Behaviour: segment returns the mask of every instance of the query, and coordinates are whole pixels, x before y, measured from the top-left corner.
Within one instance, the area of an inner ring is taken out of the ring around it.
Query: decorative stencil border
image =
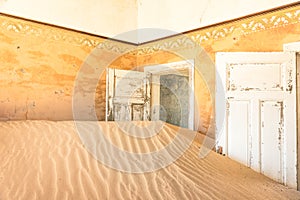
[[[101,37],[93,36],[75,31],[69,30],[62,28],[30,21],[29,20],[21,19],[10,16],[2,15],[0,13],[0,32],[7,32],[15,34],[19,34],[38,37],[43,39],[48,40],[63,42],[73,45],[91,48],[99,47],[110,51],[118,53],[122,53],[126,52],[136,46],[125,43],[111,40],[107,39]]]
[[[102,38],[61,28],[29,21],[0,14],[0,31],[7,31],[11,33],[34,36],[56,41],[65,42],[74,45],[92,48],[98,47],[116,53],[121,54],[129,52],[130,54],[139,55],[150,54],[158,51],[165,50],[169,51],[172,50],[188,48],[206,43],[212,40],[219,40],[234,34],[237,36],[241,35],[245,35],[256,32],[282,27],[293,24],[300,23],[300,3],[299,5],[268,13],[254,16],[235,21],[193,31],[183,35],[179,35],[142,45],[130,45],[125,43]]]
[[[193,46],[208,43],[226,38],[226,37],[234,35],[234,37],[245,35],[261,31],[282,27],[293,24],[300,23],[300,4],[297,6],[291,7],[276,11],[271,12],[264,14],[254,16],[247,18],[210,27],[192,31],[186,34],[172,37],[167,39],[161,40],[144,45],[141,45],[138,50],[137,54],[150,54],[160,50],[166,51],[171,50],[183,49],[193,47]]]

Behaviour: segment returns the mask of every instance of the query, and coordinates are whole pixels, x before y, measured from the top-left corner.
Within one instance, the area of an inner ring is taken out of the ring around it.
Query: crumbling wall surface
[[[87,58],[97,45],[103,43],[105,39],[65,29],[15,18],[8,16],[0,15],[0,120],[24,120],[28,119],[67,120],[73,119],[72,101],[76,77]],[[216,74],[213,67],[209,67],[215,59],[215,52],[248,51],[257,52],[282,51],[282,44],[299,41],[300,29],[300,6],[293,6],[235,21],[196,30],[180,35],[137,46],[135,51],[127,52],[129,46],[120,42],[111,42],[105,46],[108,50],[108,54],[94,60],[89,69],[83,72],[87,75],[92,76],[99,65],[100,61],[108,61],[110,54],[116,54],[120,56],[110,63],[109,67],[121,69],[131,69],[136,67],[174,62],[189,59],[194,59],[194,56],[182,57],[183,52],[193,52],[194,45],[192,43],[199,45],[208,54],[209,60],[200,56],[195,62],[195,66],[200,66],[201,71],[195,72],[194,90],[196,106],[195,119],[199,118],[199,125],[197,130],[205,133],[213,126],[214,116],[214,91]],[[105,112],[105,72],[99,77],[92,77],[99,79],[97,87],[90,86],[88,80],[79,88],[85,95],[94,94],[94,105],[98,120],[104,120]],[[83,119],[89,120],[92,112],[88,112]]]
[[[161,108],[160,113],[160,120],[176,125],[186,128],[188,128],[189,110],[189,80],[187,76],[183,76],[172,74],[166,75],[160,75],[160,104]]]

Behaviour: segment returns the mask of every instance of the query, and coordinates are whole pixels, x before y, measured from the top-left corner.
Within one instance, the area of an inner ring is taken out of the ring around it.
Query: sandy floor
[[[13,199],[112,199],[190,199],[300,199],[300,192],[288,188],[233,161],[228,158],[212,152],[204,159],[198,158],[201,136],[197,137],[187,151],[175,162],[169,166],[156,171],[142,174],[134,174],[122,172],[105,166],[98,161],[86,151],[75,129],[74,122],[24,121],[18,122],[0,122],[0,200]],[[114,144],[130,152],[147,152],[160,149],[173,139],[177,129],[173,126],[166,125],[159,135],[143,140],[137,140],[119,131],[113,123],[106,124],[101,122],[107,133],[106,137]]]

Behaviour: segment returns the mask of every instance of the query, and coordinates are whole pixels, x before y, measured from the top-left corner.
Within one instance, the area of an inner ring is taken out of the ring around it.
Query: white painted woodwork
[[[228,134],[228,148],[228,156],[241,163],[245,165],[248,165],[248,148],[244,148],[248,146],[249,128],[248,118],[249,108],[249,101],[229,101],[228,104],[229,102],[230,111],[228,111]],[[240,123],[235,123],[238,122]],[[235,142],[238,141],[240,142]]]
[[[297,145],[296,122],[296,69],[295,53],[281,52],[260,53],[250,52],[237,52],[235,53],[217,53],[216,59],[216,130],[217,146],[222,146],[223,152],[233,159],[250,167],[258,172],[262,173],[275,180],[294,188],[297,188]]]
[[[151,119],[152,121],[156,121],[160,120],[160,85],[160,75],[156,74],[152,74],[151,87]]]
[[[229,83],[230,91],[239,90],[237,91],[250,90],[281,90],[282,84],[282,77],[281,68],[280,64],[260,64],[257,63],[253,64],[232,64],[229,68],[228,74],[230,74],[230,78],[228,79]],[[266,81],[266,75],[273,77],[270,80]]]
[[[298,178],[298,190],[300,190],[300,166],[300,144],[300,127],[299,129],[300,121],[300,104],[299,106],[300,98],[300,42],[296,42],[292,43],[284,44],[284,51],[288,52],[292,52],[296,54],[296,76],[297,83],[296,81],[297,95],[297,145],[298,143],[297,150],[297,158],[298,172],[297,170]]]
[[[283,45],[283,48],[285,52],[295,52],[299,53],[300,51],[300,42],[294,42],[292,43],[288,43]]]
[[[283,155],[283,146],[282,144],[284,140],[282,132],[283,126],[283,102],[269,101],[262,101],[260,109],[261,113],[261,159],[261,173],[267,175],[265,176],[271,177],[278,182],[283,183],[284,178],[283,167],[284,162]]]
[[[106,83],[107,87],[106,98],[107,105],[106,106],[106,120],[123,121],[139,121],[148,120],[148,114],[150,109],[149,96],[150,92],[149,81],[147,81],[146,73],[135,71],[126,70],[122,70],[107,68],[107,79]]]
[[[185,60],[187,61],[182,61],[163,64],[148,66],[147,65],[144,69],[145,73],[151,74],[151,119],[154,120],[159,120],[159,116],[160,108],[159,110],[160,98],[160,76],[163,75],[170,74],[174,74],[182,76],[188,76],[189,78],[189,104],[188,102],[189,107],[189,111],[188,128],[192,130],[195,130],[195,115],[194,117],[195,110],[195,106],[194,83],[194,60]]]

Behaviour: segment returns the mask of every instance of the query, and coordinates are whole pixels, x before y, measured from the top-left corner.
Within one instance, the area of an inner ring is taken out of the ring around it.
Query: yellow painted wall
[[[211,67],[211,62],[215,63],[215,52],[239,52],[248,51],[252,52],[279,51],[283,51],[283,44],[293,42],[300,41],[300,5],[298,6],[290,7],[280,10],[243,19],[236,21],[194,31],[175,37],[169,38],[140,46],[139,49],[138,65],[145,65],[172,62],[178,60],[177,56],[171,55],[185,55],[187,59],[196,59],[196,64],[200,69],[195,77],[195,94],[198,105],[200,120],[199,131],[204,132],[208,131],[210,123],[214,129],[214,115],[213,111],[214,105],[215,69]],[[205,50],[211,60],[199,53],[194,56],[194,50],[199,48],[199,46]],[[192,45],[198,46],[196,48]]]
[[[50,27],[33,24],[38,27],[37,35],[30,33],[20,33],[17,31],[8,31],[9,25],[7,28],[1,27],[0,37],[1,35],[0,52],[1,61],[0,68],[0,117],[4,119],[69,119],[72,117],[71,110],[71,105],[72,87],[76,73],[85,57],[89,54],[90,48],[84,48],[80,46],[72,45],[65,41],[58,41],[47,38],[47,35],[40,34],[39,30],[48,32],[48,28],[52,30],[54,35],[56,29]],[[27,22],[22,26],[18,27],[18,23],[14,28],[19,28],[23,29]],[[0,17],[2,22],[8,19],[5,17]],[[57,30],[59,36],[61,30]]]
[[[4,16],[0,16],[0,115],[0,119],[8,120],[42,119],[49,120],[69,120],[73,118],[72,113],[72,99],[74,83],[77,74],[87,57],[98,44],[103,43],[105,39],[63,29]],[[102,101],[105,97],[105,92],[97,90],[96,101],[96,107],[101,108],[98,114],[102,121],[105,115],[100,113],[105,107],[105,102]],[[118,66],[123,66],[128,64],[128,60],[136,58],[134,57],[123,56],[124,58],[120,57],[113,65]],[[118,46],[118,52],[126,45],[115,42],[109,42],[113,46]],[[99,59],[106,59],[106,55]],[[111,53],[115,55],[113,48]],[[117,55],[121,55],[120,51]],[[82,89],[85,90],[86,86]]]
[[[0,15],[0,119],[9,120],[39,119],[62,120],[72,120],[72,97],[75,78],[77,74],[87,57],[97,45],[104,43],[105,39],[63,29]],[[273,12],[212,27],[201,29],[185,34],[134,47],[123,43],[110,41],[106,44],[107,54],[89,64],[93,66],[101,65],[102,60],[109,60],[112,54],[118,57],[109,66],[124,69],[131,69],[136,67],[178,61],[184,59],[196,59],[196,65],[199,65],[200,72],[195,75],[195,89],[201,123],[198,130],[205,133],[210,125],[213,114],[213,102],[215,75],[210,63],[214,61],[216,52],[223,51],[282,51],[282,44],[291,42],[300,41],[300,5]],[[99,120],[104,120],[105,102],[105,74],[103,74],[95,91],[87,85],[82,86],[82,90],[87,90],[87,94],[96,93],[95,98],[96,112]],[[194,44],[201,46],[209,54],[209,60],[199,54],[193,54]],[[94,71],[83,72],[93,77]],[[86,115],[82,119],[88,119],[90,115]]]

